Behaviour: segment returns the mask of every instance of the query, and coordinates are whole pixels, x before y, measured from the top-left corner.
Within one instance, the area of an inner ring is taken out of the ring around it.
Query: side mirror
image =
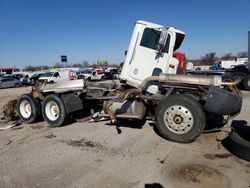
[[[167,39],[168,32],[166,31],[168,31],[166,27],[163,27],[161,33],[157,46],[156,45],[156,50],[159,52],[161,52],[163,49],[166,43]]]

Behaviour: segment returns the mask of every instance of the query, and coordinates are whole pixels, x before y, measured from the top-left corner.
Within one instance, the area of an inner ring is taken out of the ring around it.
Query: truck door
[[[160,36],[161,32],[158,30],[151,28],[145,28],[140,38],[139,36],[136,44],[130,64],[131,64],[129,71],[129,77],[128,81],[134,85],[138,85],[142,82],[141,81],[150,76],[153,76],[158,75],[161,73],[175,73],[174,70],[168,70],[168,66],[169,58],[170,58],[169,54],[172,54],[169,49],[171,37],[169,33],[167,39],[166,44],[163,49],[161,53],[156,50]]]

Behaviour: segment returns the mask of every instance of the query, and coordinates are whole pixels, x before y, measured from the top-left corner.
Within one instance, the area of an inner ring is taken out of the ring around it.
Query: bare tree
[[[102,60],[100,61],[98,61],[97,64],[98,66],[104,68],[108,67],[108,61]]]
[[[119,66],[119,64],[114,63],[110,65],[113,67],[118,68]]]
[[[215,52],[211,52],[206,54],[204,54],[206,55],[201,57],[201,62],[205,65],[213,65],[216,61],[218,58],[216,57],[216,53]]]
[[[71,67],[75,67],[76,68],[84,66],[80,63],[75,63],[71,65]]]
[[[235,56],[232,55],[232,53],[228,53],[224,54],[221,58],[223,60],[228,60],[235,59]]]
[[[244,51],[240,52],[237,54],[238,57],[243,58],[248,57],[248,52]]]
[[[49,66],[45,65],[41,65],[43,66],[39,66],[40,70],[49,70]]]
[[[64,66],[60,63],[55,63],[53,66],[53,68],[62,68]]]
[[[31,65],[25,67],[24,66],[23,71],[33,72],[37,70],[37,68],[33,66],[29,66]]]
[[[83,60],[82,63],[82,64],[84,67],[88,67],[89,66],[89,62],[87,60]]]
[[[98,67],[97,63],[94,62],[92,65],[92,68],[97,68]]]
[[[49,68],[50,67],[46,65],[36,66],[32,66],[30,65],[25,67],[21,70],[31,72],[44,70],[48,70]]]

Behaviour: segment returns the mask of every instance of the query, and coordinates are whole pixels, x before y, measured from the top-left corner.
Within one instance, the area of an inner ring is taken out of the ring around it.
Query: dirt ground
[[[239,158],[229,153],[221,144],[221,140],[228,136],[229,129],[226,128],[219,132],[207,133],[202,134],[195,142],[188,144],[179,144],[168,141],[160,137],[154,129],[154,123],[148,120],[143,127],[138,126],[135,122],[121,122],[119,130],[114,126],[109,125],[109,121],[94,123],[74,123],[63,127],[55,128],[49,127],[45,122],[41,122],[34,124],[23,124],[14,128],[0,132],[0,188],[11,187],[83,187],[143,187],[147,188],[154,187],[166,187],[170,188],[179,187],[227,187],[250,188],[250,163]],[[10,99],[14,99],[22,93],[27,93],[29,88],[21,87],[23,88],[3,89],[0,90],[0,112],[5,103]],[[250,122],[250,92],[243,92],[244,99],[242,113],[234,119],[234,122]],[[228,125],[232,124],[231,120]],[[0,126],[4,125],[2,122]]]

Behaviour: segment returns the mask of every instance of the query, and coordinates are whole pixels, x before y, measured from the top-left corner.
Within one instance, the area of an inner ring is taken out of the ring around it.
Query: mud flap
[[[234,115],[240,112],[242,105],[242,99],[241,95],[237,93],[233,93],[223,89],[213,86],[212,85],[209,89],[207,97],[207,100],[204,106],[204,110],[207,112],[208,112],[219,115]]]
[[[62,94],[61,97],[63,101],[65,108],[66,112],[69,113],[77,111],[83,109],[83,105],[81,99],[76,95],[72,93],[67,93],[69,94]]]

